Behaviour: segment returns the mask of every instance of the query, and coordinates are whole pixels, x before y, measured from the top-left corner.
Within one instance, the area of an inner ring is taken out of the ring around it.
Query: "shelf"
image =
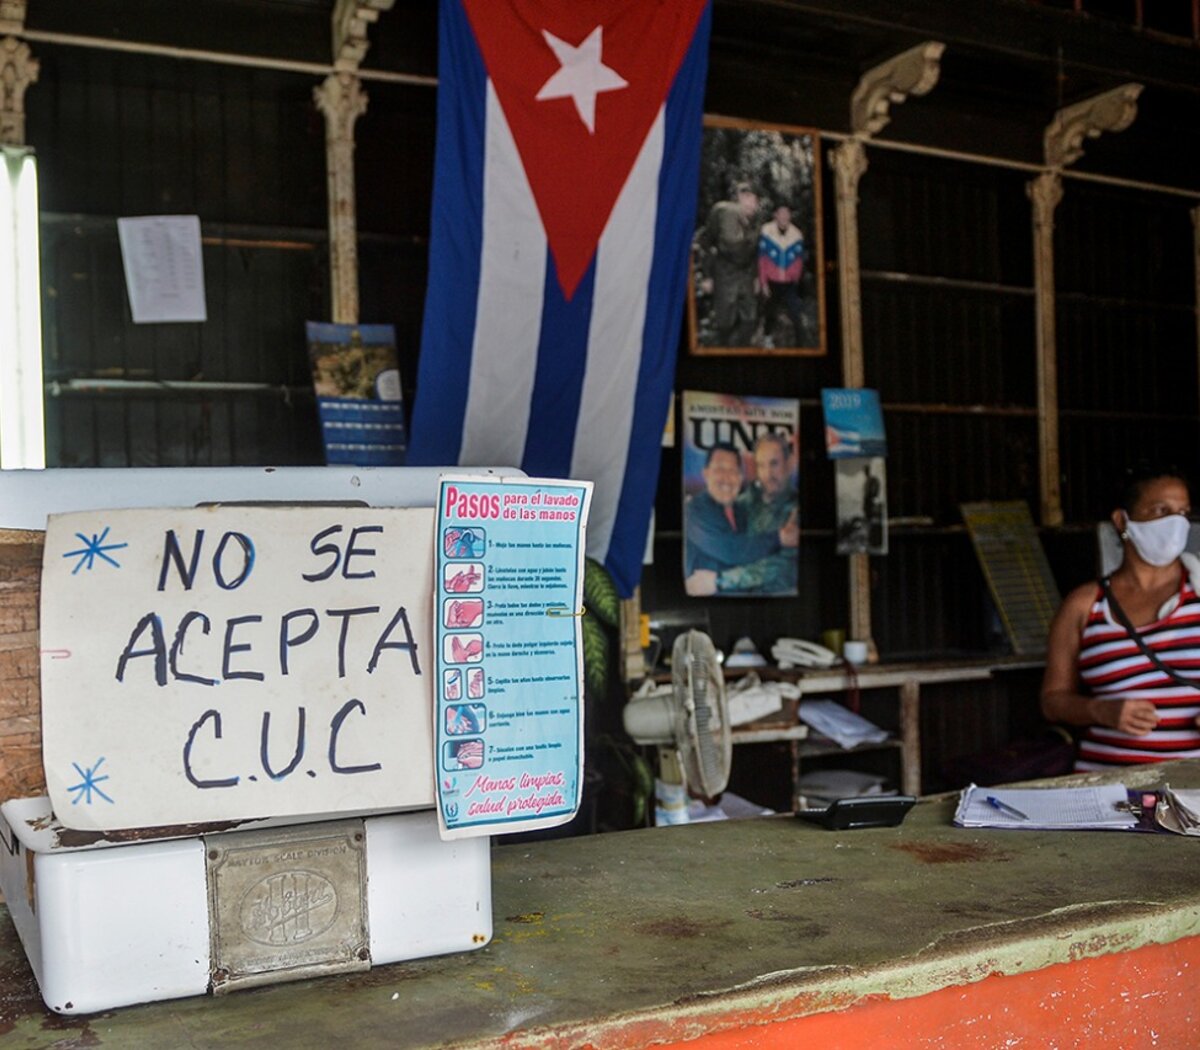
[[[772,675],[797,682],[804,694],[819,691],[839,691],[851,688],[856,684],[861,689],[896,687],[912,681],[918,685],[984,680],[997,671],[1038,668],[1043,665],[1044,659],[1028,657],[995,657],[989,659],[877,664],[860,667],[851,675],[843,665],[822,669],[771,670]]]
[[[820,757],[832,755],[848,755],[867,752],[902,749],[903,741],[897,738],[890,739],[876,743],[863,743],[850,748],[844,748],[833,741],[821,741],[809,740],[799,746],[800,758]]]
[[[734,680],[753,671],[765,682],[792,682],[799,686],[800,699],[820,693],[857,690],[896,689],[899,695],[889,700],[896,705],[900,733],[882,742],[843,749],[833,741],[810,739],[809,727],[797,721],[798,698],[786,700],[781,711],[764,716],[763,720],[732,728],[733,744],[786,742],[790,745],[794,799],[803,759],[862,753],[894,751],[899,753],[900,787],[904,794],[919,795],[921,786],[920,693],[923,685],[986,680],[997,673],[1041,668],[1045,660],[1040,656],[1005,655],[968,657],[935,661],[902,661],[866,665],[849,674],[845,664],[823,669],[801,668],[782,670],[772,667],[725,669],[726,680]],[[670,681],[670,673],[652,675],[656,681]]]
[[[896,687],[908,682],[923,684],[985,680],[997,672],[1041,668],[1045,662],[1042,656],[1007,655],[934,661],[904,661],[863,665],[856,669],[854,676],[860,689]],[[784,670],[772,665],[748,668],[723,669],[726,680],[735,680],[751,672],[757,673],[763,681],[781,681],[796,682],[805,694],[817,691],[841,691],[852,687],[854,683],[844,663],[828,668],[797,668]],[[650,676],[657,682],[670,682],[670,671],[659,671]]]
[[[809,735],[809,726],[801,724],[750,724],[731,728],[732,744],[765,743],[784,741],[805,741]]]
[[[800,757],[813,757],[832,754],[851,754],[870,751],[899,749],[903,747],[903,742],[898,736],[876,743],[863,743],[847,749],[828,738],[823,737],[815,738],[808,726],[803,724],[772,723],[768,724],[752,724],[732,728],[731,733],[733,745],[756,743],[789,742],[800,742],[799,753]]]

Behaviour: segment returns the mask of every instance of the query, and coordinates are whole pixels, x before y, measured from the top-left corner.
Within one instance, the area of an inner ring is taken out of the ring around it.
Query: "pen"
[[[986,796],[986,802],[992,807],[997,810],[1014,816],[1021,820],[1027,820],[1030,818],[1024,813],[994,796]]]

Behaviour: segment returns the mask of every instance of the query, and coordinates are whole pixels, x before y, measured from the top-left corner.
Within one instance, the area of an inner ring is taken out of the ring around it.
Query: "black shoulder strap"
[[[1182,676],[1166,665],[1161,660],[1146,643],[1138,630],[1134,627],[1113,593],[1109,577],[1103,577],[1100,582],[1110,610],[1120,625],[1125,628],[1128,634],[1151,664],[1177,684],[1194,689],[1200,689],[1200,679],[1189,679]]]

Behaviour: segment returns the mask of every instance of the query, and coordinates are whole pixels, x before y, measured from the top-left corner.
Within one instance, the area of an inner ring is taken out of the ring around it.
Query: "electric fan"
[[[661,776],[664,781],[679,780],[670,773],[677,767],[685,785],[697,794],[711,798],[721,793],[727,785],[732,755],[732,746],[724,680],[714,645],[706,634],[692,630],[677,636],[672,649],[672,683],[669,688],[633,698],[626,705],[623,714],[625,730],[638,744],[659,746]]]

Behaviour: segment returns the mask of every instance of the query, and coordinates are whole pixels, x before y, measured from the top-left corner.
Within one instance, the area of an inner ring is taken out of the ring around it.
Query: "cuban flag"
[[[519,466],[530,476],[581,478],[596,483],[588,531],[588,554],[607,565],[621,594],[628,597],[638,583],[659,469],[661,437],[670,401],[695,214],[710,0],[441,0],[437,138],[428,288],[408,462],[417,465]]]

